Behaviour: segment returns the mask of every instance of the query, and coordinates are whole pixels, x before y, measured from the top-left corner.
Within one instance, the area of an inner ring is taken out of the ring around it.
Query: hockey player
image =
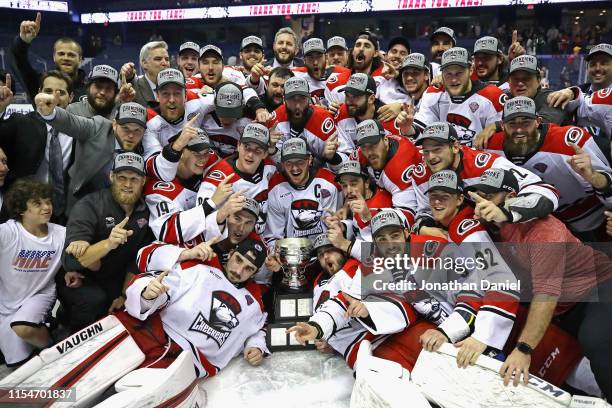
[[[326,231],[326,226],[321,217],[325,211],[335,212],[341,204],[340,186],[334,181],[335,175],[329,170],[325,168],[316,169],[313,165],[313,159],[307,148],[305,140],[298,138],[291,138],[284,142],[281,149],[281,163],[282,171],[274,174],[269,182],[266,229],[263,236],[268,246],[273,248],[276,240],[288,237],[311,238]]]
[[[357,124],[367,119],[375,119],[377,110],[385,105],[376,98],[377,85],[373,78],[369,75],[361,73],[356,73],[351,76],[344,88],[345,98],[345,102],[339,106],[338,110],[334,116],[334,120],[338,129],[341,129],[341,133],[344,137],[340,142],[340,151],[349,155],[355,148],[355,141]],[[390,121],[381,122],[387,134],[398,134],[399,129],[395,127],[395,122],[392,120]]]
[[[222,265],[226,264],[229,258],[231,252],[238,244],[247,239],[261,240],[258,234],[254,232],[260,210],[258,202],[250,198],[242,196],[242,200],[234,200],[236,203],[229,201],[221,208],[230,207],[228,210],[229,215],[225,220],[224,230],[226,231],[226,238],[215,243],[212,247],[219,258]],[[213,235],[207,235],[208,238]]]
[[[345,38],[339,36],[335,36],[328,39],[327,42],[326,56],[328,65],[333,65],[343,67],[347,67],[348,63],[348,49]]]
[[[163,165],[171,169],[166,172],[177,175],[168,182],[159,179],[150,174],[144,189],[145,201],[150,211],[149,225],[158,240],[172,244],[184,245],[191,247],[213,236],[221,235],[223,225],[235,206],[241,201],[237,195],[231,198],[232,205],[220,207],[232,194],[230,189],[226,187],[227,182],[222,182],[211,198],[211,204],[207,201],[200,203],[196,203],[196,196],[205,170],[213,165],[218,159],[210,150],[210,143],[203,131],[199,130],[198,135],[190,139],[180,154],[177,162],[168,161],[165,157],[160,158]],[[154,154],[146,163],[149,169],[152,161],[159,161]],[[189,130],[185,129],[177,139],[181,139]],[[170,146],[174,146],[176,142],[171,140]],[[165,147],[164,152],[169,149]],[[228,212],[229,207],[233,209]]]
[[[420,53],[411,53],[404,60],[399,69],[399,75],[398,79],[401,83],[403,88],[410,98],[410,102],[414,107],[415,111],[418,111],[423,96],[429,85],[429,70],[430,66],[427,61],[424,55]]]
[[[467,49],[457,47],[448,50],[443,54],[441,67],[443,88],[430,86],[423,95],[418,112],[414,116],[414,129],[410,129],[407,124],[407,129],[402,128],[402,134],[409,136],[413,135],[416,130],[422,131],[427,125],[437,121],[444,121],[454,124],[459,140],[462,144],[471,145],[475,135],[488,125],[500,120],[506,96],[500,89],[493,85],[487,85],[470,79],[470,65]]]
[[[250,279],[263,264],[266,256],[265,248],[261,241],[245,240],[232,251],[226,266],[221,266],[211,247],[213,240],[190,249],[185,249],[171,245],[155,244],[145,247],[140,251],[138,261],[142,271],[148,273],[137,277],[127,289],[126,311],[117,315],[146,355],[144,366],[166,368],[182,349],[191,352],[198,377],[207,378],[215,375],[241,352],[251,365],[258,365],[268,353],[263,328],[266,318],[261,301],[261,293],[258,285]],[[152,329],[143,330],[141,321],[146,321]],[[164,271],[156,276],[151,272]]]
[[[560,193],[559,209],[554,213],[560,220],[568,224],[572,231],[584,240],[598,241],[605,238],[604,208],[612,209],[612,170],[592,137],[582,128],[571,126],[559,126],[552,124],[542,124],[542,120],[537,114],[534,101],[526,97],[516,97],[508,100],[504,108],[503,125],[503,132],[498,132],[489,140],[487,150],[506,158],[515,164],[538,175],[546,183],[556,186]]]
[[[219,186],[224,183],[228,191],[243,192],[245,196],[256,200],[260,206],[260,211],[256,229],[259,234],[263,233],[266,222],[268,187],[269,181],[276,169],[272,161],[267,158],[270,145],[270,135],[268,129],[261,124],[251,123],[246,126],[236,149],[237,154],[220,161],[212,167],[203,180],[198,190],[197,199],[199,204],[207,203],[211,208],[217,208],[213,200],[213,195]]]
[[[519,224],[504,222],[503,203],[518,194],[518,184],[514,174],[506,170],[492,169],[486,171],[473,188],[479,196],[473,195],[476,202],[475,214],[495,214],[490,225],[498,241],[517,243],[513,245],[514,251],[507,259],[514,269],[525,273],[521,278],[531,282],[533,297],[530,302],[528,315],[517,339],[516,345],[500,369],[505,384],[512,382],[516,385],[522,380],[526,385],[530,372],[556,384],[562,384],[565,380],[574,387],[580,388],[580,383],[585,384],[586,375],[573,375],[574,380],[570,381],[568,376],[581,356],[573,349],[567,350],[563,348],[561,334],[554,335],[554,326],[560,326],[576,336],[583,353],[590,361],[590,365],[600,389],[606,398],[611,399],[612,383],[610,360],[601,357],[607,353],[607,345],[611,342],[612,331],[607,327],[609,320],[604,317],[611,313],[611,304],[607,301],[612,294],[612,263],[606,255],[577,240],[559,220],[551,216]],[[596,292],[600,302],[589,301]],[[560,355],[550,361],[551,347],[553,352]],[[556,374],[555,379],[548,376]]]
[[[438,296],[442,307],[452,306],[452,310],[448,310],[448,316],[439,325],[438,330],[430,329],[421,336],[422,347],[427,351],[437,350],[443,342],[451,342],[458,348],[457,363],[459,367],[466,367],[475,363],[478,357],[489,347],[498,350],[502,350],[511,332],[518,308],[520,286],[512,272],[499,253],[483,225],[473,218],[474,214],[473,209],[464,202],[462,181],[453,170],[443,170],[432,175],[429,180],[428,198],[436,224],[447,232],[449,241],[457,245],[452,251],[456,253],[455,259],[472,259],[476,261],[475,267],[463,266],[463,273],[456,267],[442,270],[442,282],[456,281],[465,284],[461,290],[444,291],[436,296],[436,291],[430,292],[434,297]],[[417,270],[412,276],[421,288],[421,281],[435,281],[434,272],[424,272],[421,278]],[[489,289],[483,286],[481,282],[488,282],[492,284]]]
[[[430,37],[430,42],[431,46],[430,51],[431,57],[430,70],[432,78],[438,76],[440,73],[440,69],[443,53],[453,47],[456,47],[456,37],[453,29],[446,27],[440,27],[434,31]]]
[[[240,58],[241,66],[244,70],[245,75],[251,72],[252,68],[257,64],[262,64],[264,57],[264,53],[263,42],[261,38],[253,35],[251,35],[242,39],[241,43],[240,52]]]
[[[326,60],[324,42],[319,38],[311,38],[303,43],[304,67],[296,67],[292,69],[296,77],[304,78],[308,83],[311,96],[314,104],[327,106],[329,102],[335,100],[329,94],[334,88],[346,84],[351,74],[350,70],[341,66],[326,66]]]
[[[54,276],[60,267],[65,237],[65,227],[48,222],[52,215],[51,189],[49,185],[25,179],[21,179],[15,182],[4,199],[10,210],[14,214],[14,218],[0,225],[0,260],[2,267],[0,274],[0,350],[4,356],[7,366],[12,367],[20,365],[30,358],[37,349],[44,349],[50,345],[51,337],[45,322],[56,300],[56,291]]]
[[[205,114],[212,112],[214,108],[214,102],[212,94],[202,98],[194,93],[185,89],[185,80],[182,73],[176,69],[168,68],[158,73],[156,94],[159,100],[159,112],[149,109],[148,114],[147,128],[143,138],[144,157],[147,158],[156,152],[162,151],[163,147],[168,144],[170,138],[180,133],[184,125],[199,113],[198,119],[189,125],[198,128],[201,124]]]
[[[487,84],[493,84],[504,90],[508,88],[507,79],[504,73],[504,69],[506,68],[505,59],[500,41],[496,38],[491,36],[480,37],[475,43],[474,46],[473,56],[474,60],[473,65],[477,79]]]
[[[356,143],[359,148],[352,153],[351,158],[360,162],[362,166],[367,166],[369,174],[376,182],[378,186],[389,192],[392,196],[393,206],[408,211],[409,222],[413,223],[416,212],[416,199],[412,185],[411,172],[421,163],[422,158],[414,144],[407,139],[392,135],[388,136],[379,121],[370,119],[362,122],[357,126]]]
[[[516,174],[519,181],[520,191],[519,195],[512,203],[508,203],[508,212],[512,217],[512,222],[524,222],[531,219],[546,216],[558,207],[558,192],[553,186],[546,184],[535,174],[514,164],[508,160],[494,153],[480,152],[460,144],[454,126],[439,122],[430,124],[420,135],[416,142],[417,146],[422,146],[423,158],[423,163],[417,165],[411,173],[416,197],[418,217],[415,228],[423,234],[427,233],[421,227],[427,227],[431,222],[429,202],[426,195],[430,175],[441,170],[450,169],[456,171],[467,186],[475,183],[484,171],[490,168],[500,168],[507,169]]]
[[[189,78],[194,75],[198,72],[198,61],[200,48],[198,44],[188,41],[180,45],[178,54],[177,63],[179,69],[183,74],[185,78]]]
[[[252,120],[244,116],[243,107],[243,96],[241,88],[236,84],[229,82],[224,82],[217,86],[215,90],[214,98],[215,110],[204,117],[201,127],[208,135],[213,149],[220,157],[224,158],[234,153],[236,148],[237,143],[244,128]]]
[[[592,47],[585,59],[588,63],[587,68],[587,74],[590,82],[580,85],[581,90],[588,95],[601,90],[607,89],[612,87],[612,44],[605,43],[601,43]]]
[[[311,104],[308,82],[302,78],[294,77],[288,79],[284,84],[284,95],[285,103],[274,111],[271,119],[267,125],[269,129],[276,126],[276,130],[280,132],[281,136],[275,146],[280,150],[285,140],[294,137],[300,137],[305,140],[310,151],[317,160],[326,162],[332,165],[339,165],[345,157],[337,152],[339,141],[345,138],[336,127],[331,114],[325,109]]]

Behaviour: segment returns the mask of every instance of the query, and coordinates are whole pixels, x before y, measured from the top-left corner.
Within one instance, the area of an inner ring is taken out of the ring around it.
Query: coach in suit
[[[45,183],[49,182],[53,187],[54,215],[59,222],[64,213],[66,197],[65,190],[67,170],[72,160],[72,139],[57,129],[46,123],[42,119],[36,112],[31,112],[25,115],[18,113],[14,113],[8,118],[4,120],[4,111],[11,102],[13,94],[11,90],[11,77],[7,74],[4,86],[0,86],[0,144],[8,158],[8,165],[11,171],[6,180],[7,187],[18,178],[32,176],[37,180]],[[73,97],[71,79],[65,74],[58,71],[49,71],[42,75],[40,92],[53,99],[56,105],[65,109]]]
[[[265,65],[274,68],[281,66],[289,68],[305,66],[302,59],[296,57],[299,50],[299,43],[295,33],[291,28],[285,27],[279,30],[275,35],[273,46],[274,58],[272,61],[268,61]]]
[[[157,86],[157,74],[162,70],[170,66],[167,42],[161,41],[154,41],[146,44],[141,48],[140,55],[140,63],[144,71],[144,75],[136,77],[135,72],[135,66],[133,62],[129,62],[123,65],[121,71],[122,77],[126,78],[127,81],[131,82],[135,90],[136,94],[134,101],[146,107],[154,108],[158,106],[158,102],[155,93]]]

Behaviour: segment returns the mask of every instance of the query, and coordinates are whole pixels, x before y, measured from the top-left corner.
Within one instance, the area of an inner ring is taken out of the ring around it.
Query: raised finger
[[[41,12],[37,12],[36,18],[35,21],[37,32],[40,28],[42,16]]]
[[[511,43],[513,44],[517,42],[518,40],[518,32],[517,30],[513,30],[512,34],[512,38]]]
[[[5,85],[9,90],[11,89],[12,79],[10,74],[8,72],[5,77]]]

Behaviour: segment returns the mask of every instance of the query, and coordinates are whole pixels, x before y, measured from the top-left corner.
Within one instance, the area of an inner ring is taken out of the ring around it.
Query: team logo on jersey
[[[612,88],[606,88],[598,91],[594,94],[594,99],[598,98],[603,99],[607,98],[611,93],[612,95]]]
[[[316,305],[315,307],[315,311],[317,311],[321,305],[326,302],[330,298],[330,294],[328,290],[323,290],[320,295]]]
[[[508,98],[508,95],[506,93],[502,93],[499,97],[499,101],[498,99],[499,104],[503,106],[506,102]]]
[[[323,212],[319,210],[319,205],[318,201],[307,199],[300,199],[292,202],[291,206],[291,210],[296,237],[314,234],[318,232],[323,232],[320,223],[320,218]]]
[[[203,334],[217,343],[218,347],[221,348],[231,333],[231,331],[239,325],[239,321],[237,316],[241,311],[241,307],[238,301],[230,294],[224,291],[213,291],[211,299],[211,304],[209,318],[207,320],[200,311],[192,323],[188,330]]]
[[[105,224],[107,228],[113,228],[116,224],[114,217],[105,217]]]
[[[158,190],[168,192],[174,191],[176,187],[173,183],[166,182],[160,181],[161,182],[156,182],[153,186],[153,190]]]
[[[448,317],[448,315],[441,306],[440,302],[436,299],[432,297],[424,299],[417,302],[413,303],[413,307],[427,320],[434,322],[438,322]]]
[[[440,246],[440,242],[435,240],[427,240],[423,248],[423,255],[426,257],[431,257],[435,255],[438,250]]]
[[[478,110],[479,106],[480,105],[476,102],[472,102],[468,105],[473,114],[474,113]]]
[[[547,169],[548,166],[544,163],[537,163],[532,167],[536,170],[541,173],[544,173]]]
[[[485,167],[491,158],[493,156],[489,153],[481,153],[477,155],[475,159],[475,163],[476,167],[481,168]]]
[[[461,126],[468,129],[472,122],[469,118],[466,118],[466,117],[456,113],[448,113],[447,116],[447,122]]]
[[[334,128],[334,123],[332,118],[327,118],[322,122],[321,129],[324,134],[329,134]]]
[[[142,229],[144,226],[148,224],[148,220],[145,218],[140,218],[136,221],[137,223],[138,227]]]
[[[225,179],[226,176],[222,171],[218,170],[213,170],[208,174],[207,178],[209,178],[213,180],[221,181]]]
[[[336,73],[332,73],[329,77],[327,81],[328,84],[333,84],[337,82],[338,80],[339,75]]]
[[[457,232],[460,236],[465,234],[471,230],[473,228],[479,225],[479,221],[472,219],[464,219],[458,226],[457,228]]]
[[[574,127],[572,127],[566,132],[565,137],[565,142],[568,146],[572,144],[578,144],[583,134],[580,128]]]

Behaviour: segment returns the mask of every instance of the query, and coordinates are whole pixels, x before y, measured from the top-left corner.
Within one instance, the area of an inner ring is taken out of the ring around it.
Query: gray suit
[[[100,116],[95,116],[91,119],[72,114],[61,108],[55,107],[56,114],[54,119],[47,121],[57,130],[75,139],[74,148],[75,158],[73,164],[68,171],[70,179],[67,195],[67,209],[69,210],[79,198],[91,191],[83,191],[83,187],[113,159],[116,138],[112,126],[112,121]]]
[[[66,110],[70,113],[87,118],[93,118],[94,116],[99,115],[88,102],[87,97],[83,98],[85,99],[69,104]],[[116,115],[119,104],[115,103],[110,113],[104,117],[110,120],[114,119]]]
[[[154,108],[158,106],[158,102],[156,100],[150,85],[145,76],[143,75],[133,80],[132,84],[136,93],[134,101],[140,104],[145,107],[149,107]]]

